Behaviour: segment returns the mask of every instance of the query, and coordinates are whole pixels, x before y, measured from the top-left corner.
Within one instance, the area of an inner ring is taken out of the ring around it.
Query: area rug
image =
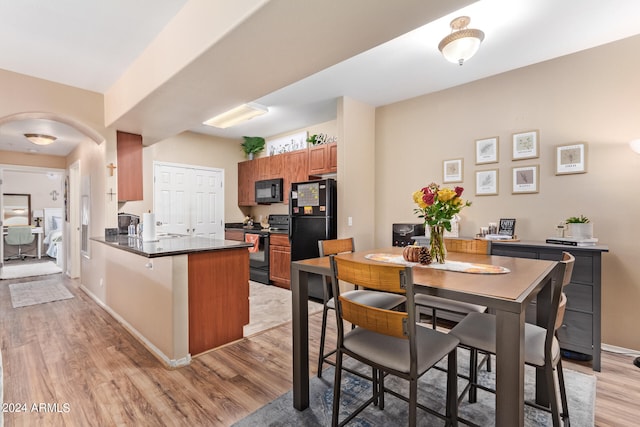
[[[59,279],[49,279],[37,281],[9,284],[12,306],[16,308],[56,301],[73,298],[73,296],[67,288],[61,283]]]
[[[0,279],[13,279],[18,278],[39,276],[59,273],[63,270],[50,260],[46,262],[34,263],[27,263],[23,265],[5,265],[0,271]]]
[[[244,336],[247,337],[285,323],[291,321],[292,317],[292,300],[291,291],[275,286],[250,281],[250,323],[244,327]],[[322,304],[309,301],[308,309],[310,314],[316,313],[322,310]]]
[[[264,426],[278,427],[317,426],[331,426],[334,369],[331,365],[324,371],[322,379],[315,377],[310,380],[310,407],[303,411],[298,411],[293,408],[292,390],[286,393],[233,425],[235,427]],[[571,423],[573,427],[593,426],[596,383],[596,377],[570,370],[564,369]],[[385,398],[385,408],[382,412],[376,407],[371,405],[349,423],[349,426],[378,426],[407,425],[408,404],[386,393]],[[446,373],[433,368],[421,378],[419,385],[418,400],[443,414],[446,389]],[[471,404],[465,399],[460,405],[459,416],[481,426],[495,426],[495,395],[479,390],[477,403]],[[342,383],[341,408],[340,420],[344,419],[355,408],[372,394],[370,382],[344,372]],[[525,427],[552,426],[550,415],[525,405]],[[526,367],[525,399],[532,400],[535,395],[535,369]],[[435,426],[445,424],[442,420],[418,409],[418,426]],[[385,385],[408,396],[407,383],[389,375],[385,380]],[[482,369],[480,373],[480,382],[491,387],[495,382],[495,374]],[[458,350],[459,371],[463,372],[468,364],[468,351]],[[345,359],[345,363],[355,367],[357,362],[352,359]],[[458,392],[464,387],[466,381],[459,379]]]

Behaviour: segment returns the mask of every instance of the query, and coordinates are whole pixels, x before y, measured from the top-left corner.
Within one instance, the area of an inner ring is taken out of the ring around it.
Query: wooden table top
[[[478,295],[515,301],[527,296],[530,288],[538,285],[556,265],[555,261],[484,255],[450,252],[446,255],[448,260],[473,263],[497,265],[509,269],[510,273],[498,274],[481,274],[457,272],[418,266],[413,268],[414,284],[423,285],[433,288]],[[380,253],[397,255],[402,254],[403,247],[390,247],[337,255],[338,257],[364,262],[379,263],[365,258],[366,255]],[[302,265],[317,268],[322,268],[329,272],[329,257],[323,257],[299,261],[295,261]]]

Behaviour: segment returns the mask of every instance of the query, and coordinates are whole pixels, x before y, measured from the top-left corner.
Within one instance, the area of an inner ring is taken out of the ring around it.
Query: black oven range
[[[254,245],[253,247],[249,248],[250,280],[265,284],[270,284],[269,273],[269,235],[274,232],[284,233],[288,232],[289,219],[288,215],[269,215],[269,229],[262,229],[258,228],[252,229],[245,229],[244,233],[245,241]]]

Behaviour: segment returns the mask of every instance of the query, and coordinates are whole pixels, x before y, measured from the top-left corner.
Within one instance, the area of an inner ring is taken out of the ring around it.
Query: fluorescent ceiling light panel
[[[258,104],[250,103],[241,105],[235,108],[210,119],[204,122],[203,124],[219,128],[227,128],[241,123],[268,112],[268,108]]]

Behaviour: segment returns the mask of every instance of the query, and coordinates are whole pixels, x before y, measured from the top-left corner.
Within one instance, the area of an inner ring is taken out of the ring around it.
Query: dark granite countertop
[[[163,236],[155,241],[146,242],[139,238],[125,235],[118,235],[106,237],[95,237],[90,239],[104,244],[149,258],[178,255],[191,253],[240,248],[253,246],[252,244],[239,241],[216,239],[212,239],[204,237],[178,236]]]

